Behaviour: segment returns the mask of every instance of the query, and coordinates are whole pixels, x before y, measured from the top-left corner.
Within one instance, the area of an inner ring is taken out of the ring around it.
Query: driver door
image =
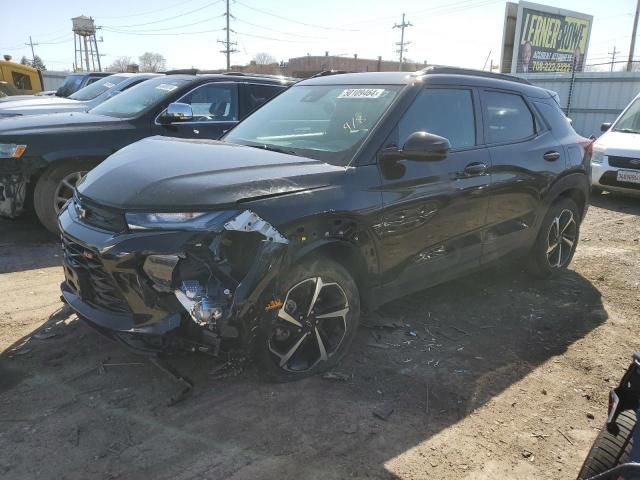
[[[380,232],[382,269],[388,284],[399,286],[408,293],[456,276],[459,272],[479,266],[482,249],[482,231],[485,225],[488,208],[487,188],[489,184],[490,156],[482,140],[478,95],[473,88],[431,86],[422,90],[404,114],[387,144],[400,148],[413,132],[427,132],[447,138],[452,146],[446,158],[438,160],[411,160],[403,158],[390,162],[380,157],[379,164],[382,180],[383,212]]]
[[[237,83],[212,82],[198,86],[174,102],[184,103],[190,105],[194,114],[191,120],[161,124],[156,119],[154,127],[154,134],[174,137],[189,138],[217,139],[238,123],[238,98]]]

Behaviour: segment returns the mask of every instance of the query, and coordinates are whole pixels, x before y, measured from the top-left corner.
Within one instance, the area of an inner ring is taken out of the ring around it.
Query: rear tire
[[[633,445],[633,433],[636,423],[636,414],[632,411],[624,411],[619,416],[616,421],[618,428],[618,435],[612,435],[604,426],[599,434],[593,444],[578,476],[578,480],[583,480],[604,472],[613,468],[620,464],[628,462],[631,449]]]
[[[275,299],[282,301],[282,306],[262,315],[254,347],[254,356],[257,368],[272,381],[281,382],[295,381],[333,368],[346,354],[356,334],[360,315],[360,302],[358,288],[353,278],[343,266],[330,259],[319,257],[301,261],[289,270]]]
[[[572,260],[579,239],[580,212],[574,201],[568,198],[559,198],[549,209],[543,220],[536,240],[529,254],[528,265],[530,272],[539,278],[546,278],[565,270]]]
[[[57,216],[63,204],[63,199],[71,198],[76,182],[90,170],[95,165],[86,161],[76,160],[50,166],[40,177],[35,187],[34,194],[34,208],[40,221],[45,228],[55,235],[58,234]]]

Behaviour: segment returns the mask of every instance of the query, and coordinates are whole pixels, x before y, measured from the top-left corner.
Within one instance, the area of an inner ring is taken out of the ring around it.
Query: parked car
[[[104,77],[112,75],[114,74],[111,72],[79,72],[67,75],[62,85],[56,90],[49,90],[36,93],[35,96],[46,96],[69,97],[70,95]],[[0,105],[4,102],[18,100],[32,99],[34,95],[19,95],[17,90],[11,94],[14,98],[7,98],[0,96]]]
[[[592,163],[592,188],[595,193],[599,193],[604,190],[635,195],[640,194],[640,95],[638,95],[625,109],[614,123],[604,123],[600,129],[605,133],[594,143]]]
[[[125,90],[146,80],[161,75],[152,73],[133,74],[129,73],[122,73],[102,78],[65,98],[54,96],[31,96],[25,99],[0,103],[0,119],[25,115],[36,115],[67,112],[85,112]]]
[[[11,55],[4,55],[4,60],[0,60],[0,82],[6,82],[17,90],[18,94],[34,94],[43,90],[43,84],[42,75],[39,70],[28,65],[25,65],[11,61]]]
[[[168,75],[148,80],[100,104],[88,113],[66,113],[12,117],[0,120],[0,160],[0,188],[0,215],[14,217],[22,213],[25,203],[33,203],[39,219],[51,232],[57,232],[56,216],[60,209],[71,196],[75,184],[85,173],[117,150],[140,139],[153,135],[216,139],[259,105],[286,88],[293,82],[276,77],[213,75]],[[92,89],[107,78],[85,88]]]
[[[323,75],[298,83],[253,113],[217,142],[151,137],[122,149],[85,176],[59,216],[64,248],[64,298],[80,317],[134,349],[164,351],[176,348],[256,358],[259,368],[276,380],[295,380],[335,366],[347,351],[358,326],[361,309],[372,309],[395,298],[462,275],[508,255],[523,255],[533,271],[545,277],[565,269],[572,259],[589,198],[589,141],[575,133],[550,93],[511,76],[440,67],[411,74],[400,72]]]
[[[616,480],[640,480],[640,429],[636,428],[638,412],[640,408],[640,353],[635,353],[631,364],[622,378],[619,386],[610,391],[607,421],[594,442],[590,450],[578,476],[578,480],[597,478]]]
[[[61,86],[56,91],[55,95],[59,97],[69,97],[70,95],[102,78],[113,75],[113,72],[77,72],[68,75]]]

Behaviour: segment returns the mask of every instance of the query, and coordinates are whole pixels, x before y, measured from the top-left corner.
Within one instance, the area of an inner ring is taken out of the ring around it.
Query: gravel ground
[[[214,374],[216,363],[195,355],[172,359],[172,365],[196,383],[192,395],[174,407],[167,404],[182,388],[144,357],[133,355],[90,329],[59,302],[59,284],[62,280],[60,248],[31,218],[0,222],[0,352],[0,476],[4,479],[140,479],[323,479],[368,478],[420,479],[575,478],[590,445],[605,420],[607,392],[620,378],[638,344],[637,330],[640,307],[640,200],[605,194],[595,199],[582,228],[580,245],[570,270],[552,281],[531,280],[516,262],[507,264],[398,300],[365,318],[351,352],[338,370],[347,379],[331,380],[318,377],[291,384],[268,384],[251,371],[220,379]]]

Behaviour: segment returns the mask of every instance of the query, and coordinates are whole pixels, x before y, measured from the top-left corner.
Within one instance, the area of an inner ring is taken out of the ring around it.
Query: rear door
[[[489,262],[512,251],[529,248],[534,240],[537,233],[534,228],[538,219],[540,202],[545,192],[564,169],[565,163],[565,151],[527,99],[518,92],[486,89],[481,91],[485,136],[491,158],[491,184],[489,190],[488,230],[483,252],[483,262]]]
[[[384,209],[379,234],[381,238],[381,263],[388,281],[417,287],[443,280],[480,264],[482,231],[485,224],[488,202],[485,192],[489,183],[490,158],[487,150],[483,145],[479,119],[479,100],[473,88],[431,86],[422,90],[401,119],[388,144],[403,145],[411,133],[424,131],[445,137],[450,141],[452,149],[445,159],[434,161],[401,160],[391,163],[380,161]]]
[[[239,85],[240,93],[239,98],[241,118],[244,118],[252,112],[257,109],[272,98],[285,90],[288,87],[281,85],[250,83],[244,83]]]
[[[157,134],[176,137],[189,138],[217,139],[224,133],[238,123],[239,115],[237,84],[224,82],[211,82],[197,86],[174,102],[187,103],[193,108],[193,120],[160,125],[156,120],[154,129]]]

